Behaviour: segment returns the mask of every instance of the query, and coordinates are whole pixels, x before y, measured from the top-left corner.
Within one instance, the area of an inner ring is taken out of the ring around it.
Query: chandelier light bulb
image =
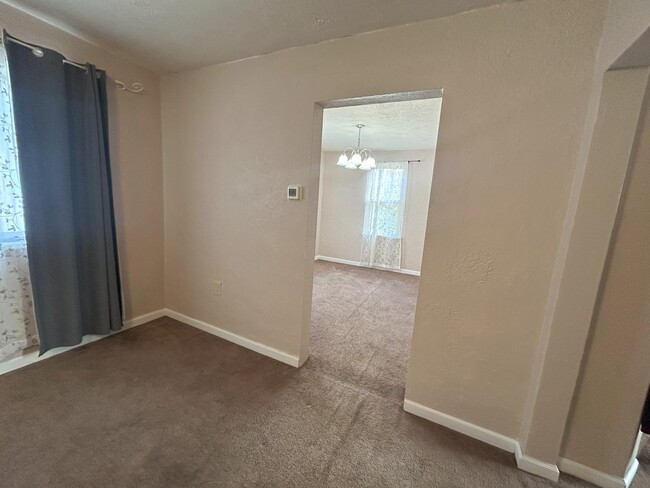
[[[366,171],[373,169],[368,165],[368,160],[364,160],[361,164],[358,169]]]
[[[360,169],[365,171],[376,168],[376,161],[372,156],[368,157],[371,153],[371,149],[361,148],[361,131],[365,124],[355,124],[358,130],[357,145],[356,149],[349,147],[345,149],[338,159],[336,164],[347,169]],[[349,158],[347,155],[347,151],[351,152]]]

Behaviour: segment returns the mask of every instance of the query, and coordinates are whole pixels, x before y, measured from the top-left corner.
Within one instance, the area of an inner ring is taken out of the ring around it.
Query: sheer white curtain
[[[408,162],[403,162],[378,163],[376,169],[369,171],[366,189],[365,210],[362,246],[362,262],[365,266],[392,269],[401,269],[402,234],[408,175]]]
[[[23,204],[18,168],[12,107],[6,55],[4,48],[0,46],[0,130],[2,131],[0,143],[0,361],[6,360],[27,348],[39,344],[34,314],[24,229]]]

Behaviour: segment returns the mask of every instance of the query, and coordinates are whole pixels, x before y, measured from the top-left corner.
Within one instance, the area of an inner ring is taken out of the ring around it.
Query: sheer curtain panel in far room
[[[362,262],[365,266],[397,270],[401,268],[402,246],[402,236],[408,175],[408,162],[386,162],[378,163],[376,169],[372,169],[368,174],[367,181],[362,246]]]

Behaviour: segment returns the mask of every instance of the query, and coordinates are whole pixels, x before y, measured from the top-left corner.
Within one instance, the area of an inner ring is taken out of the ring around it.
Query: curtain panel
[[[38,344],[38,336],[35,322],[24,228],[23,201],[17,156],[15,132],[5,49],[0,46],[0,129],[2,133],[0,140],[0,362],[11,358],[19,354],[24,350]]]
[[[387,162],[378,164],[377,168],[368,172],[366,191],[364,221],[362,240],[361,261],[365,266],[389,269],[401,269],[402,243],[402,235],[408,176],[408,162]]]
[[[87,334],[105,334],[121,328],[121,298],[108,143],[106,74],[89,63],[82,69],[63,62],[65,58],[60,53],[43,48],[43,56],[36,56],[30,48],[8,41],[6,45],[10,75],[20,170],[24,199],[26,236],[35,311],[42,353],[54,347],[76,345]]]

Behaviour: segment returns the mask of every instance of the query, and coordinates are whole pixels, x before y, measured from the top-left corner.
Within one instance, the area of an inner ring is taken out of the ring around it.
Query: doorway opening
[[[442,101],[442,91],[432,91],[399,98],[391,96],[379,100],[374,97],[324,104],[312,301],[310,355],[312,366],[366,391],[370,391],[401,403],[403,399],[424,245]]]

